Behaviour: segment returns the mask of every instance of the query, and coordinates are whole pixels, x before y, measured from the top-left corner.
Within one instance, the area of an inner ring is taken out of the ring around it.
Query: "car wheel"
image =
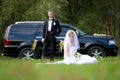
[[[88,51],[88,54],[92,57],[98,58],[102,58],[106,56],[105,50],[101,47],[97,46],[93,46],[95,47],[91,47]]]
[[[29,48],[23,48],[20,52],[19,57],[21,58],[19,59],[26,60],[33,60],[35,57],[35,53]]]

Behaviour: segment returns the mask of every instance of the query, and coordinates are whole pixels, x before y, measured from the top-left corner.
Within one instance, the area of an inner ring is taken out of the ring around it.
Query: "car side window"
[[[41,25],[36,25],[39,27],[37,32],[37,36],[42,36],[43,30],[43,24],[39,24]]]
[[[37,31],[39,27],[38,27],[35,25],[13,25],[11,28],[9,35],[9,37],[8,38],[12,40],[30,40],[34,39],[35,35],[36,35],[36,31]]]

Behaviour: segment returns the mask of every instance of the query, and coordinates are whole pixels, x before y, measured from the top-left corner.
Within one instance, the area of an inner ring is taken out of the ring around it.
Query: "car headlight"
[[[111,45],[115,45],[115,43],[116,45],[115,40],[109,40],[108,44]]]

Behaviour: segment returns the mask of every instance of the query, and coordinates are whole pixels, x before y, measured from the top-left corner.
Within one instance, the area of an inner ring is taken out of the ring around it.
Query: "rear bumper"
[[[5,46],[3,50],[3,54],[1,55],[6,56],[17,56],[19,54],[18,51],[17,47],[13,46]]]

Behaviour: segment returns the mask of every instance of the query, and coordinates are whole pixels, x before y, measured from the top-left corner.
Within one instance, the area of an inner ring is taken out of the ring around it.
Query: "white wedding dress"
[[[77,51],[75,47],[71,47],[70,50],[70,58],[67,58],[65,55],[64,58],[63,63],[66,64],[88,64],[97,63],[98,62],[96,58],[92,57],[91,57],[88,55],[83,55],[79,53],[78,53],[76,57],[75,54],[76,52],[77,54]],[[59,62],[58,61],[58,63],[59,63]]]
[[[98,62],[96,58],[92,57],[91,57],[88,55],[83,55],[78,53],[77,52],[77,49],[80,49],[79,43],[76,33],[72,30],[69,30],[66,34],[64,41],[64,59],[62,61],[52,62],[53,63],[49,62],[45,64],[88,64],[97,63]],[[76,45],[72,46],[72,43],[70,43],[70,39],[68,35],[68,33],[71,31],[74,33],[74,44]],[[67,57],[66,53],[65,52],[65,51],[68,47],[69,49],[69,53],[70,57]],[[76,56],[76,52],[77,54]]]
[[[91,57],[88,55],[83,55],[78,53],[79,55],[78,54],[76,58],[75,55],[76,51],[75,47],[71,47],[70,50],[70,58],[67,58],[64,54],[64,59],[61,61],[53,62],[49,62],[45,64],[89,64],[98,63],[97,59],[93,57]]]

